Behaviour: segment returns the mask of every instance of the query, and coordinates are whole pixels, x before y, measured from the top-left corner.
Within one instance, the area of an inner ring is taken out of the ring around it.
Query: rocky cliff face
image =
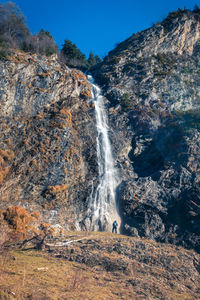
[[[78,222],[80,215],[87,209],[86,200],[90,194],[92,182],[95,187],[97,173],[95,129],[95,123],[92,103],[88,105],[87,100],[90,96],[90,87],[83,73],[77,70],[68,68],[57,61],[56,57],[47,58],[15,52],[7,61],[0,61],[0,93],[1,97],[0,122],[1,131],[0,142],[0,165],[1,209],[11,205],[20,205],[32,210],[39,210],[42,214],[45,221],[65,225],[68,229],[79,228]]]
[[[178,11],[170,14],[163,22],[133,36],[121,43],[105,58],[103,63],[94,68],[92,72],[104,91],[110,126],[110,137],[120,180],[117,189],[117,199],[122,221],[121,232],[138,237],[146,237],[158,241],[175,243],[200,250],[200,123],[200,81],[199,77],[200,57],[200,42],[199,38],[200,22],[200,12]],[[98,181],[98,169],[96,153],[96,129],[93,105],[90,101],[90,87],[83,73],[60,64],[55,57],[48,58],[19,53],[15,53],[8,60],[0,62],[0,131],[0,208],[4,209],[11,205],[22,205],[30,211],[39,210],[44,221],[54,224],[61,224],[67,229],[84,229],[84,220],[87,215],[88,203],[92,190],[96,189]]]
[[[112,129],[111,136],[115,154],[115,163],[120,173],[121,181],[118,188],[117,193],[123,224],[121,228],[123,232],[136,236],[143,236],[160,241],[170,242],[200,249],[200,154],[200,82],[199,78],[200,62],[200,11],[178,11],[170,14],[162,23],[156,24],[151,28],[133,35],[110,52],[99,67],[93,70],[94,77],[103,87],[105,95],[111,103],[108,105],[110,125]]]

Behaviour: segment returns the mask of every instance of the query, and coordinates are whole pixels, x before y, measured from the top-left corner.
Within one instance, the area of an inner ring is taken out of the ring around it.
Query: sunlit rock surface
[[[0,139],[0,163],[1,207],[4,208],[10,205],[21,205],[31,210],[36,209],[42,212],[44,220],[53,223],[59,223],[68,228],[80,229],[79,222],[79,216],[87,210],[86,200],[90,194],[92,186],[96,187],[97,176],[96,143],[95,119],[92,105],[87,103],[90,96],[90,87],[84,74],[77,70],[69,68],[59,63],[56,57],[47,58],[21,53],[15,53],[6,61],[0,61],[0,68],[1,72],[0,85],[1,104],[0,117],[1,134]]]

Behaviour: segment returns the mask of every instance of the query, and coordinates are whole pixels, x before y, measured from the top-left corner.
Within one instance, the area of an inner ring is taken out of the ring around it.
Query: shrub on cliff
[[[40,221],[40,214],[37,210],[31,214],[24,208],[20,206],[12,206],[3,211],[0,210],[0,233],[1,231],[0,240],[0,254],[17,246],[21,248],[28,244],[29,246],[32,245],[36,249],[41,249],[45,246],[45,242],[47,238],[52,236],[55,232],[54,228],[49,224]]]
[[[182,9],[178,8],[178,10],[171,12],[168,14],[167,18],[164,19],[161,24],[162,24],[164,28],[164,32],[167,34],[171,29],[172,25],[173,27],[173,23],[176,19],[177,18],[181,18],[184,14],[188,12],[188,10],[184,8],[185,9]]]
[[[24,235],[26,234],[27,229],[29,225],[33,219],[26,209],[22,207],[16,207],[12,206],[14,207],[10,207],[5,211],[4,216],[5,219],[8,223],[10,225],[18,232]]]
[[[191,128],[200,130],[200,111],[198,110],[190,110],[186,111],[175,111],[174,114],[174,119],[177,124],[181,125],[184,130],[191,129]]]
[[[127,93],[123,94],[123,95],[121,103],[123,110],[127,112],[127,111],[131,110],[133,105],[133,101],[128,93]]]
[[[5,211],[0,210],[0,254],[8,255],[8,251],[12,249],[13,246],[19,238],[19,234],[15,231],[11,231],[13,230],[8,226],[8,224],[5,220]]]

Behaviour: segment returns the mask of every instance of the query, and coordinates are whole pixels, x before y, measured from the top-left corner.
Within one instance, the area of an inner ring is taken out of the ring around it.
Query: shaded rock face
[[[121,213],[122,223],[121,231],[136,236],[143,236],[160,241],[182,244],[200,251],[200,149],[200,83],[199,79],[200,55],[200,15],[199,11],[193,12],[185,10],[172,13],[161,23],[155,25],[151,28],[136,34],[120,44],[112,51],[108,55],[100,66],[93,70],[93,74],[98,82],[102,85],[105,95],[110,102],[108,106],[111,135],[115,158],[115,164],[119,171],[121,179],[117,191],[117,195]]]
[[[92,186],[96,186],[98,170],[96,159],[95,121],[92,104],[87,103],[90,96],[90,87],[83,73],[77,70],[68,68],[57,61],[56,57],[47,58],[18,53],[14,53],[8,61],[0,62],[0,70],[1,74],[0,83],[0,93],[1,97],[0,104],[0,125],[1,129],[0,144],[0,165],[1,209],[11,205],[21,205],[31,210],[38,209],[42,214],[45,221],[62,224],[69,229],[75,228],[80,229],[78,222],[87,209],[87,200],[90,194]]]

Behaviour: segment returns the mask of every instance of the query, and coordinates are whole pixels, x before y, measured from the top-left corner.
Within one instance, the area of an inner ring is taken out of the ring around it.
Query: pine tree
[[[95,59],[96,63],[97,64],[102,62],[101,58],[97,55],[95,55]]]
[[[88,62],[90,66],[94,66],[96,64],[96,60],[95,60],[92,50],[89,55]]]
[[[87,63],[87,61],[85,55],[78,49],[76,45],[71,42],[70,40],[66,39],[64,43],[63,47],[61,51],[64,56],[66,60],[66,63],[73,66],[81,66],[86,67]]]
[[[198,5],[196,4],[194,7],[193,12],[198,12],[199,14],[200,10],[200,9]]]

